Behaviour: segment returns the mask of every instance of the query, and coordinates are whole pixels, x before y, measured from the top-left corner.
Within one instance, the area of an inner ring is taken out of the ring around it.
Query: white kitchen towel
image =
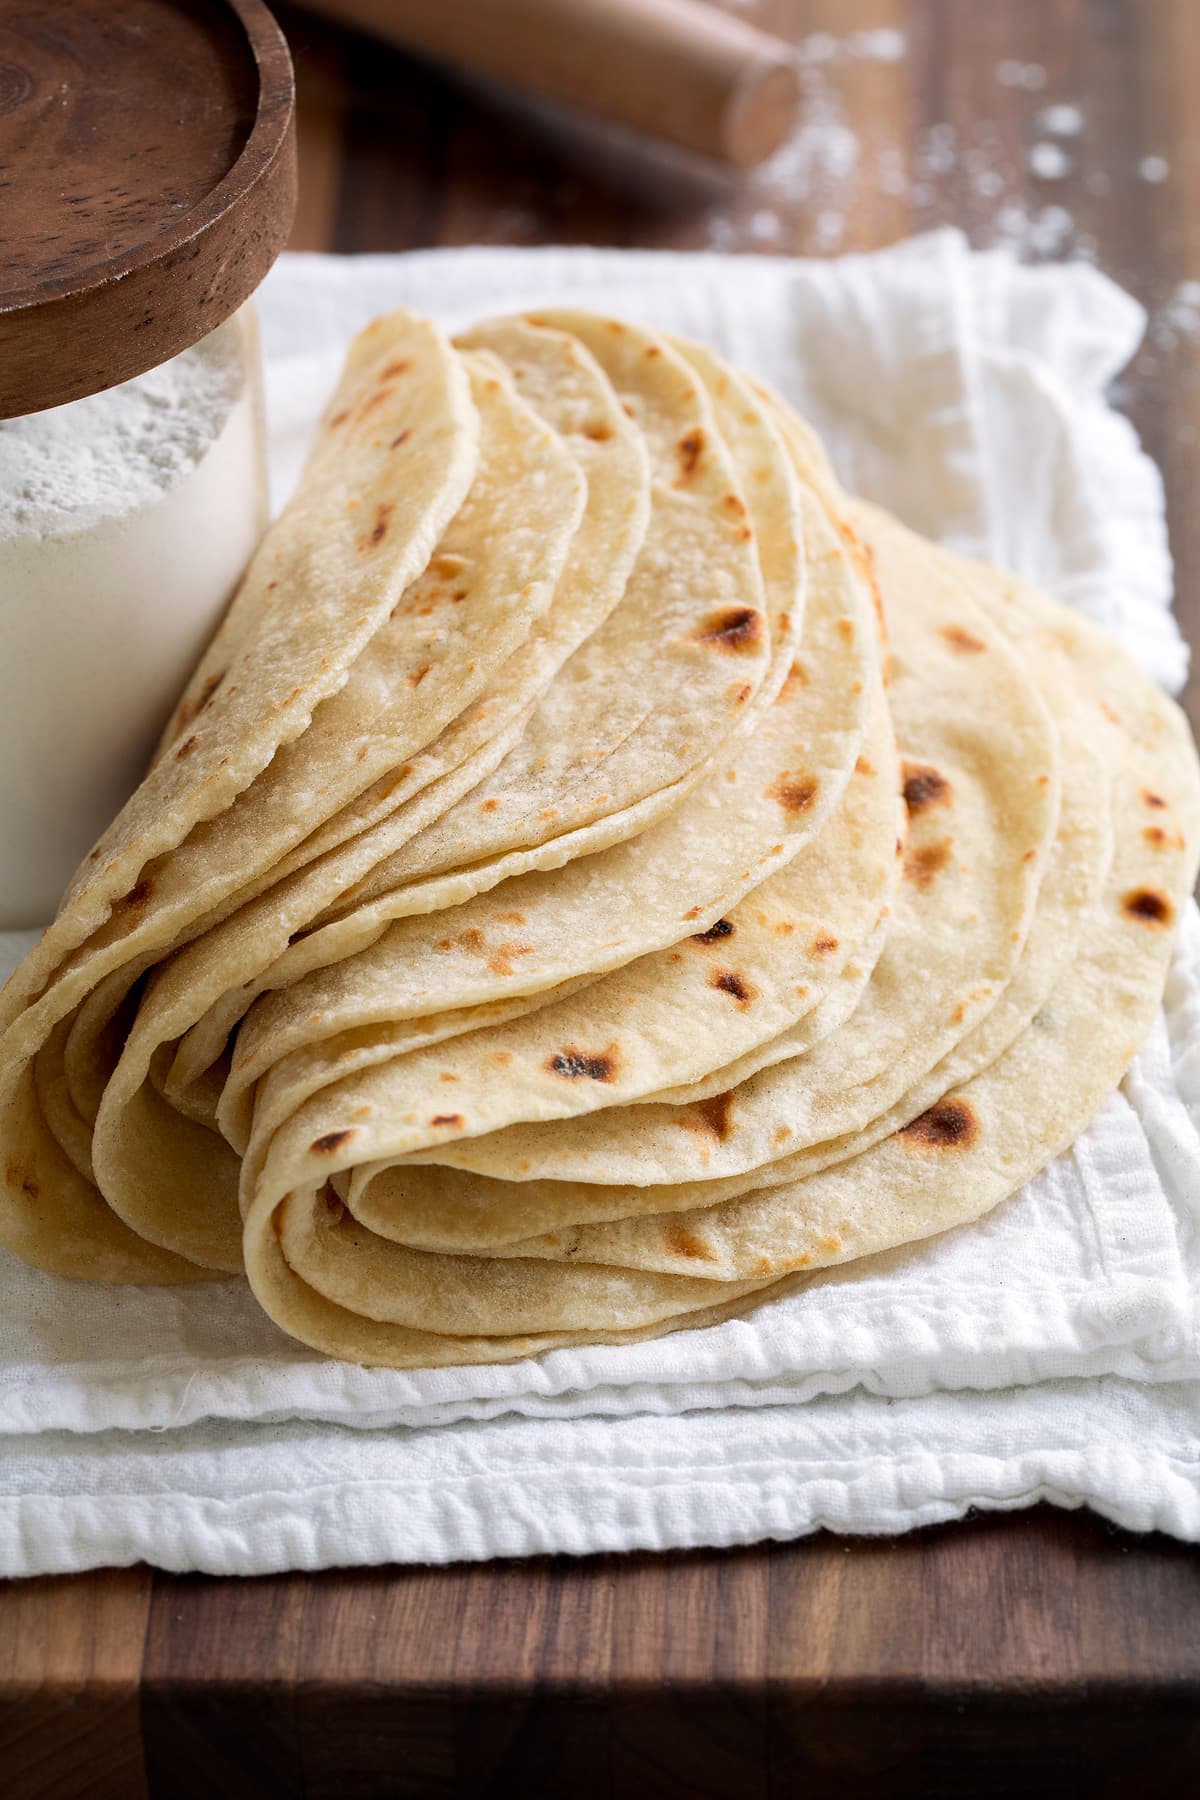
[[[1162,1018],[1123,1088],[1073,1150],[987,1219],[937,1241],[826,1274],[743,1320],[642,1345],[555,1352],[534,1362],[474,1370],[366,1371],[326,1362],[276,1332],[237,1283],[150,1292],[76,1287],[0,1261],[0,1573],[26,1573],[134,1561],[235,1572],[346,1563],[743,1542],[818,1528],[893,1532],[980,1506],[1086,1502],[1126,1524],[1200,1538],[1200,917],[1187,916]],[[1135,303],[1087,266],[1026,270],[1000,254],[972,255],[956,233],[940,233],[884,253],[828,263],[578,250],[433,252],[401,257],[284,259],[262,291],[276,499],[288,490],[349,333],[380,310],[407,301],[456,324],[490,310],[564,299],[615,309],[703,338],[775,383],[819,425],[845,481],[945,542],[1017,567],[1108,626],[1160,681],[1177,688],[1187,663],[1172,617],[1161,482],[1104,390],[1135,349],[1144,321]],[[28,939],[0,940],[10,965]]]

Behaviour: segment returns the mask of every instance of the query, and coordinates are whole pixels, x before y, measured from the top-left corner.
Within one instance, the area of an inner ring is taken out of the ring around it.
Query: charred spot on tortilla
[[[682,474],[685,479],[694,473],[700,461],[705,445],[704,434],[700,427],[694,427],[682,435],[678,441],[677,448]]]
[[[932,765],[912,762],[905,760],[902,764],[903,787],[902,792],[906,808],[910,814],[917,813],[935,806],[949,804],[952,793],[951,782]]]
[[[979,1121],[969,1104],[962,1099],[947,1097],[940,1100],[901,1129],[898,1134],[908,1145],[938,1149],[967,1149],[976,1141],[979,1135]]]
[[[724,652],[738,654],[756,651],[764,642],[764,623],[762,614],[752,608],[733,608],[712,615],[702,623],[694,642],[710,645]]]
[[[395,450],[405,444],[411,438],[411,428],[405,428],[392,439],[389,446],[390,449]]]
[[[614,1045],[599,1053],[589,1052],[570,1047],[552,1056],[548,1065],[551,1072],[567,1079],[588,1079],[605,1082],[611,1081],[616,1073],[617,1059]]]
[[[1122,899],[1122,908],[1130,917],[1157,927],[1166,927],[1172,924],[1175,910],[1167,896],[1155,890],[1147,888],[1139,888],[1126,893]]]
[[[784,771],[767,791],[767,797],[777,802],[785,812],[794,815],[802,813],[811,807],[819,792],[819,783],[815,777],[801,773]]]
[[[726,1141],[732,1128],[732,1116],[735,1098],[731,1091],[726,1091],[696,1103],[695,1112],[702,1123],[720,1142]]]
[[[458,1127],[464,1123],[463,1115],[456,1113],[442,1114],[433,1116],[430,1122],[433,1127]]]
[[[747,1006],[757,995],[757,989],[740,974],[736,971],[727,969],[713,970],[709,978],[710,985],[729,995],[742,1007]]]
[[[311,1147],[312,1152],[319,1154],[331,1154],[342,1146],[354,1136],[353,1129],[343,1128],[325,1134],[314,1141]]]
[[[692,935],[692,941],[703,944],[710,944],[734,934],[736,928],[732,922],[725,918],[720,918],[706,930]]]
[[[394,507],[393,502],[380,502],[377,508],[375,520],[371,530],[362,541],[360,548],[365,549],[379,544],[386,535]]]
[[[1166,800],[1151,790],[1143,789],[1141,797],[1145,805],[1152,809],[1164,809],[1167,805]]]

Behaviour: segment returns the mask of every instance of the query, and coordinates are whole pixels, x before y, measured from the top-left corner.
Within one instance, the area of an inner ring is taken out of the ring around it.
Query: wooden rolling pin
[[[559,102],[613,120],[740,167],[750,167],[771,154],[787,138],[797,110],[799,85],[793,59],[783,42],[698,0],[301,0],[308,9],[393,42]]]

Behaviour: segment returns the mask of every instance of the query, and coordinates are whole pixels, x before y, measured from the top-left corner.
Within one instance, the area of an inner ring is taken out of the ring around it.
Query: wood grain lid
[[[37,411],[113,386],[169,359],[219,325],[254,291],[286,242],[296,200],[292,65],[283,35],[261,0],[0,0],[0,419]]]

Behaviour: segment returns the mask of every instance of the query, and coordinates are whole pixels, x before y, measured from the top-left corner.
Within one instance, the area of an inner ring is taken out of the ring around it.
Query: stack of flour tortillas
[[[981,1215],[1072,1142],[1120,1079],[1153,1018],[1200,845],[1200,792],[1194,748],[1180,713],[1100,632],[1019,581],[951,556],[839,491],[819,443],[782,402],[697,347],[584,313],[555,311],[480,325],[454,343],[409,312],[380,319],[356,340],[297,495],[264,541],[140,788],[80,869],[55,922],[0,996],[0,1242],[37,1267],[84,1279],[162,1284],[243,1272],[263,1308],[295,1337],[347,1360],[402,1366],[503,1360],[574,1341],[625,1341],[743,1313],[813,1270],[922,1238]]]

